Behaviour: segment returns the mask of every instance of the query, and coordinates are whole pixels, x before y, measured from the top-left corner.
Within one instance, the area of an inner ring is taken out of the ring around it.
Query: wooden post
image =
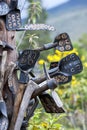
[[[17,52],[16,48],[15,35],[15,31],[8,31],[6,28],[5,17],[4,16],[0,16],[0,39],[1,41],[5,41],[5,42],[10,45],[15,49],[11,50],[7,50],[7,57],[5,66],[4,70],[5,68],[5,73],[7,68],[8,67],[10,62],[15,62],[17,59]],[[5,82],[3,82],[3,97],[6,104],[8,117],[9,123],[11,120],[13,109],[13,100],[11,90],[10,92],[8,85],[8,83],[4,78]],[[17,85],[16,78],[15,74],[16,76],[16,72],[14,72],[15,81],[15,85],[14,86],[16,91],[17,89]],[[7,0],[8,5],[10,2],[10,0]],[[9,130],[9,128],[7,129]],[[9,124],[10,126],[10,123]]]

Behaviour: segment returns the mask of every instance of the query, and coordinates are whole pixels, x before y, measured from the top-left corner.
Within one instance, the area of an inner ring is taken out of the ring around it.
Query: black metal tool
[[[15,30],[19,28],[20,28],[21,24],[21,17],[20,10],[18,9],[14,9],[16,10],[11,10],[6,16],[6,26],[7,30]]]
[[[72,80],[72,76],[67,76],[63,74],[59,73],[61,74],[56,74],[52,75],[51,73],[50,77],[52,77],[53,76],[56,80],[59,85],[62,84],[64,84],[70,82]],[[51,62],[50,65],[50,69],[52,69],[58,66],[59,62]],[[48,70],[48,72],[49,72],[49,71]]]
[[[48,70],[48,72],[51,78],[54,77],[59,85],[60,84],[61,84],[70,82],[72,78],[72,75],[80,73],[83,69],[83,66],[81,61],[79,57],[74,53],[71,54],[62,59],[61,60],[60,62],[56,62],[52,63],[50,67],[52,69]],[[46,80],[46,76],[44,74],[42,77],[38,78],[32,78],[32,80],[34,80],[37,84],[41,84],[40,83]],[[72,72],[73,69],[77,70]],[[64,62],[65,61],[67,62]]]
[[[2,55],[3,51],[4,51],[7,50],[5,51],[12,50],[13,50],[13,47],[8,44],[4,41],[1,41],[0,39],[0,62],[3,62],[1,61],[2,59]]]
[[[3,113],[1,114],[7,118],[7,111],[5,102],[0,100],[0,113]]]
[[[51,75],[50,77],[54,77],[55,78],[58,85],[69,83],[72,79],[72,76],[67,76],[63,74],[56,74],[53,76]]]
[[[40,54],[40,52],[36,50],[24,50],[19,56],[17,66],[18,64],[18,66],[21,70],[26,71],[34,67],[35,64]]]
[[[59,35],[55,37],[54,43],[54,45],[57,41],[58,45],[57,47],[54,48],[63,52],[64,51],[68,51],[73,49],[73,48],[69,35],[66,33],[63,33],[59,34]]]
[[[23,121],[22,125],[22,129],[28,127],[28,123],[31,117],[33,116],[34,112],[38,105],[39,101],[37,97],[34,99],[32,99],[28,106],[26,113],[26,116]],[[33,100],[35,101],[32,101]],[[32,102],[32,103],[31,104],[31,102]]]
[[[56,42],[54,43],[56,44],[52,43],[44,44],[43,47],[38,48],[34,50],[28,50],[28,49],[21,52],[20,56],[19,54],[18,63],[18,67],[23,70],[25,71],[29,69],[33,68],[39,56],[41,51],[47,50],[55,47],[58,47],[59,45],[58,41]],[[70,50],[73,49],[71,46]]]
[[[61,100],[60,99],[57,95],[59,95],[55,92],[54,92],[54,90],[57,86],[57,83],[55,82],[56,80],[55,79],[51,79],[46,69],[45,63],[44,66],[44,70],[47,80],[47,85],[50,90],[51,90],[52,94],[53,92],[55,93],[51,95],[53,96],[51,97],[49,94],[45,93],[41,93],[39,96],[40,99],[42,104],[45,109],[46,112],[53,113],[59,113],[64,112],[64,110],[62,106],[63,105]],[[56,96],[56,101],[55,99]]]
[[[60,40],[56,38],[55,39],[53,43],[48,43],[43,45],[43,47],[35,49],[41,51],[47,50],[53,48],[54,48],[62,52],[65,51],[69,51],[73,49],[73,47],[70,39],[68,34],[66,33],[62,33],[64,34],[60,34],[56,37],[59,37],[63,35],[66,35],[66,39],[60,39]],[[63,42],[61,46],[60,43],[60,42]]]
[[[0,16],[2,16],[8,14],[8,13],[10,10],[9,5],[4,1],[0,1]]]
[[[57,67],[54,68],[49,70],[49,74],[55,75],[56,74],[62,74],[66,76],[72,76],[72,75],[80,73],[83,69],[82,63],[79,57],[74,53],[71,54],[65,57],[59,62]]]
[[[40,100],[44,108],[47,113],[64,113],[65,112],[63,108],[62,107],[58,107],[58,106],[52,97],[52,95],[51,97],[48,93],[44,93],[40,95],[39,96]]]
[[[8,125],[9,123],[7,117],[4,117],[4,116],[0,114],[0,130],[7,130],[8,129]]]
[[[12,10],[17,9],[18,4],[18,0],[11,0],[10,5],[10,7]]]
[[[0,39],[0,47],[1,47],[5,50],[9,50],[7,49],[13,50],[14,48],[7,43],[8,42],[2,41]]]
[[[26,73],[22,71],[21,70],[20,75],[19,83],[26,84],[28,83],[29,79],[28,73]]]
[[[21,71],[20,70],[19,80],[18,78],[19,84],[16,95],[14,103],[14,108],[13,112],[12,119],[11,121],[15,124],[18,114],[20,105],[22,100],[25,89],[29,80],[28,73]]]

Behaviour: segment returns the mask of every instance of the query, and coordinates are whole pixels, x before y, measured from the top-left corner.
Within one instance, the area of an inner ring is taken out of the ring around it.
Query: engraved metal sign
[[[39,95],[40,100],[44,108],[47,113],[64,113],[65,112],[63,108],[62,107],[58,107],[58,106],[52,97],[47,93],[42,93],[44,94]]]
[[[20,76],[19,83],[26,84],[28,83],[29,79],[29,78],[28,74],[21,71],[20,74]]]
[[[69,76],[75,74],[80,73],[83,69],[82,63],[79,57],[74,53],[71,54],[63,58],[59,63],[59,69],[62,73],[66,75],[67,74]]]
[[[83,66],[81,61],[79,57],[74,53],[73,53],[69,55],[60,60],[60,62],[59,62],[57,67],[54,68],[49,70],[49,73],[51,76],[54,75],[52,76],[62,74],[66,76],[71,76],[79,73],[83,70]]]
[[[30,69],[33,68],[40,54],[40,52],[36,50],[24,50],[22,53],[22,55],[21,53],[18,59],[18,67],[23,70],[25,71]]]
[[[58,74],[54,74],[54,78],[55,78],[57,83],[60,84],[64,84],[70,82],[72,80],[72,76],[64,76],[66,75],[59,73],[61,74],[56,73]],[[52,69],[58,66],[59,62],[51,62],[50,67],[50,69]],[[52,76],[52,75],[51,74],[51,76]]]
[[[68,83],[72,80],[72,76],[66,76],[62,74],[58,74],[60,75],[55,75],[54,78],[55,78],[57,83],[59,84],[63,84]]]
[[[20,10],[17,9],[17,10],[10,11],[6,16],[6,26],[7,30],[16,30],[16,29],[20,28],[21,24],[21,19]]]
[[[61,51],[61,52],[64,51],[68,51],[73,49],[73,46],[72,46],[70,38],[68,34],[67,33],[63,33],[55,37],[54,43],[58,42],[58,46],[54,49],[57,49]]]
[[[12,10],[17,9],[18,1],[19,0],[11,0],[10,7]]]
[[[10,10],[8,4],[6,2],[0,1],[0,16],[6,15],[9,11]]]

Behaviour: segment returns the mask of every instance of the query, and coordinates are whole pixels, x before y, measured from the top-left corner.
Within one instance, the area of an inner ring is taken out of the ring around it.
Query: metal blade
[[[14,9],[16,10],[11,10],[6,16],[6,26],[7,30],[15,30],[19,28],[20,28],[21,24],[21,17],[20,10],[18,9]]]
[[[67,73],[67,76],[72,76],[72,75],[80,73],[83,69],[82,63],[79,57],[74,53],[71,54],[62,59],[59,63],[59,69],[61,73],[66,75]]]
[[[58,107],[63,107],[63,104],[60,98],[56,92],[54,91],[56,90],[51,90],[51,93],[54,100]]]
[[[62,107],[58,107],[58,106],[52,97],[47,93],[42,93],[44,94],[39,95],[40,100],[44,108],[47,113],[64,113],[65,111]]]
[[[83,69],[82,63],[79,57],[74,53],[71,54],[65,57],[59,62],[57,67],[54,68],[49,70],[49,72],[51,75],[55,75],[62,74],[66,76],[70,76],[80,73]]]
[[[18,0],[11,0],[10,4],[10,8],[13,10],[17,8],[18,4]]]
[[[20,74],[20,76],[19,83],[26,84],[28,83],[29,79],[29,78],[28,74],[21,71]]]
[[[56,36],[54,40],[54,44],[57,43],[58,43],[58,46],[54,48],[62,52],[65,51],[69,51],[73,49],[73,48],[69,35],[66,33],[62,33],[60,34],[57,36]]]
[[[0,1],[0,16],[2,16],[8,14],[8,13],[10,10],[10,9],[7,3],[3,1]]]
[[[67,76],[63,74],[59,73],[54,73],[52,74],[51,72],[50,77],[54,77],[59,85],[62,84],[64,84],[70,82],[72,80],[72,76]],[[50,65],[50,69],[52,69],[58,66],[59,62],[51,62]],[[49,72],[49,71],[48,70],[48,72]]]
[[[9,123],[7,117],[6,117],[2,115],[0,115],[0,130],[7,130],[8,129],[8,125]]]
[[[24,70],[25,71],[30,69],[33,68],[38,58],[39,58],[40,52],[36,50],[24,50],[20,55],[18,59],[18,67],[22,69],[20,70]]]
[[[22,128],[27,127],[28,126],[29,119],[32,117],[36,108],[37,108],[39,102],[39,100],[37,99],[37,97],[34,100],[34,101],[32,101],[29,104],[26,112],[26,117],[24,119],[22,124]],[[32,100],[33,100],[33,99]]]
[[[3,116],[7,117],[7,112],[6,105],[4,101],[0,101],[0,113],[2,113],[2,115],[5,115]]]

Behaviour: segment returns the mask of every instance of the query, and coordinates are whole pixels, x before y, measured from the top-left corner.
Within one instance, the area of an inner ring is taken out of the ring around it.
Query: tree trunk
[[[15,31],[10,31],[6,30],[5,20],[3,16],[0,16],[0,41],[3,41],[12,46],[14,49],[12,50],[8,49],[10,50],[6,50],[7,52],[7,57],[5,66],[4,70],[5,68],[5,72],[6,74],[6,70],[8,67],[10,62],[15,62],[17,59],[17,52],[16,48],[15,35]],[[6,79],[3,80],[6,82],[3,82],[3,98],[6,104],[7,109],[7,113],[9,122],[10,122],[12,116],[13,104],[13,100],[11,91],[9,90],[8,83]],[[17,89],[17,80],[15,74],[16,76],[16,72],[14,72],[14,77],[15,81],[14,79],[15,84],[14,86],[15,88],[15,92]],[[6,1],[9,3],[9,0]],[[1,65],[1,61],[0,59],[0,63]],[[9,130],[9,128],[7,129]],[[3,50],[4,52],[4,49]]]

